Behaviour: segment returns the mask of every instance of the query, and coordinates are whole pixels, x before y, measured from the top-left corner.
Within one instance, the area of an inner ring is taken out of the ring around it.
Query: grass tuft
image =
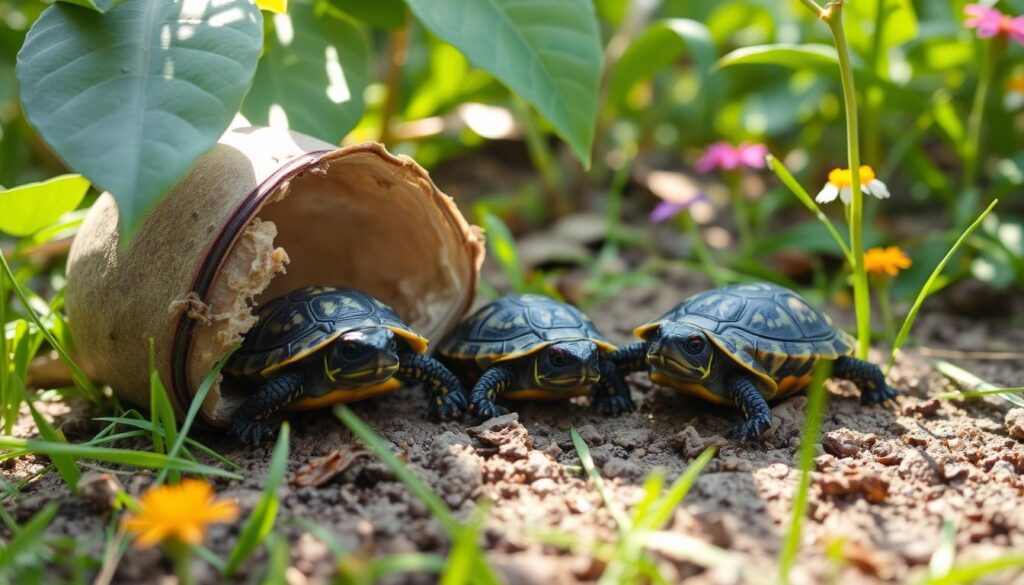
[[[265,485],[260,500],[247,519],[242,529],[238,540],[232,550],[223,572],[224,577],[232,577],[237,570],[268,537],[274,527],[279,509],[278,490],[284,479],[289,451],[289,442],[290,428],[287,422],[283,422],[280,428],[277,440],[270,461]]]
[[[831,364],[822,360],[815,367],[812,380],[807,392],[808,398],[803,432],[798,453],[798,461],[800,476],[793,502],[790,524],[785,536],[778,563],[779,567],[777,582],[782,585],[788,584],[790,571],[799,552],[804,520],[808,505],[810,482],[810,473],[813,468],[817,445],[819,440],[821,423],[827,397],[825,382],[831,375]]]

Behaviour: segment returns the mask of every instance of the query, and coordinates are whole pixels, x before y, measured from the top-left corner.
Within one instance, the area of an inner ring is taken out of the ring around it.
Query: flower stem
[[[704,241],[700,230],[688,211],[683,211],[678,216],[678,220],[684,231],[689,237],[693,250],[694,255],[703,266],[706,274],[717,287],[723,286],[727,283],[725,278],[721,274],[719,268]]]
[[[991,41],[981,40],[982,53],[979,78],[967,124],[967,134],[964,152],[964,170],[961,188],[965,201],[960,204],[957,216],[957,224],[962,225],[972,216],[975,210],[979,193],[976,184],[981,152],[981,145],[985,107],[993,80],[997,58],[1001,48],[998,38]]]
[[[727,182],[730,194],[739,241],[739,246],[742,254],[748,257],[751,253],[754,240],[749,206],[753,204],[745,199],[742,192],[742,171],[727,172]]]
[[[379,141],[385,145],[390,144],[393,137],[392,132],[391,120],[394,115],[400,97],[401,87],[401,73],[407,59],[409,38],[409,25],[405,24],[390,34],[390,44],[388,52],[388,66],[386,76],[386,95],[381,111],[381,121]]]
[[[864,266],[863,225],[863,196],[859,173],[861,163],[860,159],[858,125],[858,108],[851,60],[842,20],[842,1],[829,3],[823,17],[831,30],[838,54],[847,126],[848,163],[851,171],[852,201],[850,211],[851,250],[853,255],[853,286],[858,338],[857,357],[866,360],[870,342],[870,301],[868,279]]]
[[[164,548],[172,558],[179,585],[194,585],[194,580],[191,569],[191,548],[184,544],[179,542],[168,542]]]

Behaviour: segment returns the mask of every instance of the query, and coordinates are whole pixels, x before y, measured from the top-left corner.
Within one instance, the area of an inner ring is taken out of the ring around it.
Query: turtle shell
[[[321,349],[348,331],[373,327],[387,328],[404,340],[418,353],[426,353],[428,340],[409,328],[391,307],[365,293],[352,289],[323,286],[308,286],[291,292],[264,305],[258,312],[259,322],[246,336],[241,348],[236,352],[227,368],[230,373],[250,378],[262,378]]]
[[[554,343],[573,340],[590,340],[603,352],[615,351],[615,346],[602,336],[591,321],[577,308],[542,295],[524,294],[502,297],[484,306],[462,322],[440,345],[438,351],[443,359],[463,365],[475,364],[478,371],[484,371],[496,363],[515,359],[532,354]]]
[[[833,360],[853,352],[856,343],[851,336],[835,326],[829,317],[811,306],[794,291],[770,283],[754,283],[727,286],[697,294],[685,300],[659,318],[637,328],[633,333],[646,340],[665,322],[685,323],[701,329],[716,346],[763,381],[762,390],[770,398],[801,389],[809,382],[811,371],[819,359]]]

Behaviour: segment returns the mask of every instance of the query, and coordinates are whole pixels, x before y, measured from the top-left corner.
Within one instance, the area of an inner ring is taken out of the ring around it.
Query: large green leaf
[[[262,15],[250,0],[126,1],[104,15],[76,6],[58,3],[46,9],[33,26],[18,57],[17,73],[26,116],[66,164],[101,188],[110,191],[118,202],[122,234],[132,234],[149,208],[186,174],[197,158],[211,148],[232,119],[252,81],[262,43]]]
[[[817,44],[807,44],[801,45],[780,43],[739,48],[722,57],[715,66],[720,68],[744,65],[776,65],[796,69],[809,69],[831,77],[838,81],[839,77],[838,56],[834,47]],[[927,99],[922,94],[908,87],[901,86],[881,78],[866,68],[862,60],[852,54],[851,59],[856,82],[860,88],[872,85],[880,88],[884,91],[887,105],[914,112],[919,111],[923,99]]]
[[[59,0],[62,2],[83,7],[100,13],[105,13],[117,5],[125,1],[126,0]]]
[[[406,0],[417,18],[437,36],[457,47],[475,65],[491,73],[536,108],[547,119],[585,165],[589,165],[597,108],[597,97],[602,65],[601,40],[591,0],[445,0]]]
[[[406,22],[406,7],[402,0],[331,0],[332,3],[345,12],[369,24],[389,29],[398,29]]]
[[[89,181],[79,175],[63,175],[43,182],[28,184],[0,191],[0,231],[16,236],[27,236],[57,221],[64,213],[74,210],[82,200],[89,188]]]
[[[717,57],[711,36],[706,26],[699,22],[686,19],[669,19],[654,23],[633,41],[616,64],[611,76],[608,88],[608,100],[610,104],[621,104],[635,84],[650,77],[663,68],[675,62],[689,49],[702,81],[702,88],[707,89],[707,79]]]
[[[331,142],[338,142],[358,123],[364,112],[363,94],[369,78],[369,53],[363,33],[349,18],[331,5],[320,3],[315,7],[307,0],[293,0],[288,15],[274,15],[272,31],[268,31],[265,53],[260,62],[253,87],[243,105],[243,112],[252,123],[284,127],[310,134]]]

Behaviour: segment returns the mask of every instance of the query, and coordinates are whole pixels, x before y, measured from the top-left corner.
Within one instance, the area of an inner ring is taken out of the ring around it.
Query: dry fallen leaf
[[[298,470],[291,482],[295,487],[304,487],[308,486],[319,487],[324,485],[345,471],[361,458],[369,456],[369,452],[362,450],[354,450],[343,453],[338,449],[323,456],[311,459]]]

